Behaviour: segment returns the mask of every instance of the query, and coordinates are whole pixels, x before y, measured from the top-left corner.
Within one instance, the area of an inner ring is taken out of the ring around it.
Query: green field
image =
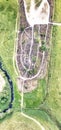
[[[61,102],[60,104],[61,100],[61,57],[60,59],[61,55],[61,29],[60,25],[58,28],[58,26],[54,26],[52,32],[52,39],[51,54],[50,67],[49,72],[49,76],[48,74],[49,78],[48,86],[49,88],[49,92],[48,97],[46,101],[46,105],[50,108],[56,117],[59,121],[60,123],[61,121],[61,113],[60,115],[61,107]],[[60,22],[61,20],[61,13],[60,15],[61,11],[61,4],[60,0],[56,1],[58,0],[56,0],[55,9],[55,15],[54,20],[58,22]]]
[[[61,113],[60,115],[61,107],[61,102],[60,104],[61,100],[61,70],[60,72],[61,68],[61,59],[60,61],[61,53],[61,34],[60,36],[61,32],[61,27],[57,27],[57,26],[53,28],[53,38],[52,36],[53,39],[52,44],[51,59],[50,65],[49,76],[49,83],[48,84],[49,88],[49,92],[47,93],[49,93],[47,98],[46,103],[47,104],[49,108],[51,108],[53,112],[59,121],[61,121]]]
[[[44,79],[40,80],[39,78],[38,83],[38,85],[36,89],[29,93],[24,94],[24,108],[38,108],[43,101],[46,96],[46,80]]]
[[[47,115],[49,114],[44,111],[39,109],[40,110],[34,109],[26,109],[25,112],[27,115],[31,116],[37,120],[43,125],[46,130],[55,130],[53,129],[58,130],[58,128],[55,123],[56,122],[53,122],[49,115]]]
[[[18,112],[15,113],[9,116],[4,120],[2,121],[4,122],[0,122],[0,130],[4,130],[2,129],[9,130],[37,130],[35,129],[40,130],[42,129],[36,124],[32,121],[24,117]]]
[[[14,70],[13,63],[13,54],[14,50],[15,38],[15,32],[16,20],[18,8],[18,4],[16,0],[15,1],[9,0],[8,1],[4,0],[2,0],[4,1],[0,0],[0,56],[2,59],[4,65],[12,80],[13,81],[14,91],[15,98],[13,106],[14,107],[16,108],[17,106],[17,108],[21,106],[19,106],[20,95],[17,88],[16,79],[17,78]]]

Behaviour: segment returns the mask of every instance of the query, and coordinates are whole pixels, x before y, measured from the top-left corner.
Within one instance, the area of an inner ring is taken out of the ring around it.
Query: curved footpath
[[[22,115],[27,118],[35,122],[41,129],[41,130],[45,130],[45,128],[39,123],[41,122],[39,122],[35,119],[27,115],[22,112],[21,113]]]

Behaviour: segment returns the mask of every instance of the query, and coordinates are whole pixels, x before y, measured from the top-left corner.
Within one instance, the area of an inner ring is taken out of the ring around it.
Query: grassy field
[[[58,120],[61,122],[61,113],[60,115],[61,107],[61,102],[60,104],[61,100],[61,27],[55,26],[54,28],[53,26],[52,35],[53,33],[52,38],[52,42],[51,57],[50,65],[49,74],[49,84],[48,82],[49,89],[49,93],[48,97],[46,101],[46,105],[47,104],[49,108],[51,108],[52,111]],[[56,2],[55,6],[56,4],[55,9],[56,7],[55,11],[55,15],[54,20],[60,22],[61,20],[61,13],[60,15],[61,11],[61,7],[60,9],[61,5],[61,1],[59,0],[58,1],[56,0]]]
[[[54,13],[55,11],[54,16],[54,21],[57,22],[61,22],[61,1],[59,0],[55,0],[55,9]]]
[[[46,112],[39,109],[40,110],[35,109],[37,110],[33,109],[26,109],[25,112],[27,115],[31,116],[37,120],[44,126],[45,130],[55,130],[53,129],[58,130],[57,126],[55,124],[51,119],[47,113]]]
[[[13,53],[14,49],[15,37],[15,28],[16,22],[17,12],[18,6],[17,6],[18,4],[16,0],[15,1],[9,0],[5,1],[7,0],[0,0],[0,57],[1,57],[5,67],[13,82],[14,90],[14,94],[15,98],[13,106],[14,107],[16,108],[17,106],[17,108],[20,107],[20,102],[19,104],[20,96],[20,95],[17,88],[16,79],[17,78],[13,67]]]
[[[32,121],[22,116],[20,113],[17,112],[15,113],[10,116],[9,116],[4,120],[2,121],[4,122],[0,122],[0,130],[4,130],[2,129],[9,130],[41,130],[41,128],[36,124]]]
[[[24,94],[24,108],[38,108],[41,103],[41,101],[42,103],[46,95],[45,91],[46,93],[46,80],[44,79],[40,80],[39,78],[38,83],[38,87],[36,89],[29,93]]]
[[[61,57],[60,59],[61,55],[61,27],[54,27],[53,30],[53,35],[52,48],[51,57],[50,68],[49,77],[50,75],[49,80],[48,87],[49,85],[49,92],[47,100],[46,99],[46,104],[48,104],[48,107],[52,109],[53,112],[59,121],[61,121],[61,113],[60,115],[61,107],[61,102],[60,104],[61,100]]]

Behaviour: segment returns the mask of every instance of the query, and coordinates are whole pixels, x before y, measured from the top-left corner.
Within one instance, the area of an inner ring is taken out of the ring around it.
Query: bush
[[[41,45],[43,46],[39,47],[39,51],[46,51],[47,49],[45,45]]]
[[[36,56],[33,56],[32,58],[32,62],[36,62]]]
[[[42,45],[45,45],[45,41],[42,41]]]

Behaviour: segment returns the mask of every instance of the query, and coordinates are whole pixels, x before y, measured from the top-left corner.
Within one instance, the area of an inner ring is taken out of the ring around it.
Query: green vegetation
[[[34,32],[35,44],[37,44],[41,43],[41,39],[39,35],[38,34],[38,30],[36,29],[34,29]]]
[[[21,28],[21,32],[23,32],[25,28],[22,26]]]
[[[17,12],[18,4],[16,0],[15,1],[9,0],[0,0],[0,57],[1,57],[5,67],[11,78],[13,82],[14,90],[14,94],[15,98],[13,106],[14,108],[18,108],[18,106],[20,110],[20,105],[19,101],[20,99],[20,95],[17,88],[16,79],[17,78],[13,67],[13,54],[14,50],[15,36],[15,28],[16,22]]]
[[[7,109],[11,100],[11,91],[10,86],[4,74],[4,78],[6,83],[4,87],[2,92],[0,92],[0,112],[4,110],[5,109]]]
[[[43,1],[41,0],[35,0],[35,6],[36,8],[40,6],[40,3]]]
[[[46,45],[41,45],[43,46],[39,47],[39,51],[46,51],[47,50]]]
[[[32,58],[32,62],[34,62],[35,64],[36,60],[36,56],[33,56]]]
[[[61,1],[59,0],[54,0],[55,2],[55,8],[54,13],[55,11],[54,16],[54,21],[57,22],[61,22]]]
[[[61,77],[60,79],[61,75],[61,70],[60,72],[61,68],[61,59],[60,61],[61,53],[61,34],[60,36],[61,32],[61,27],[54,27],[53,30],[52,48],[51,57],[50,68],[49,72],[50,70],[49,75],[49,85],[48,83],[49,89],[49,93],[48,98],[46,102],[48,105],[52,110],[59,121],[61,121],[61,113],[60,115],[61,107],[61,102],[60,104],[61,100]]]
[[[0,130],[4,130],[2,129],[7,130],[41,130],[41,128],[36,124],[32,121],[28,119],[23,116],[18,112],[17,112],[13,114],[12,115],[7,117],[3,122],[0,122]]]
[[[51,109],[53,113],[56,117],[59,122],[61,122],[61,113],[60,115],[61,109],[61,102],[60,104],[61,100],[61,57],[60,59],[61,55],[61,27],[57,26],[54,26],[52,32],[52,38],[51,53],[50,67],[49,72],[49,79],[48,83],[49,91],[48,97],[46,101],[46,105]],[[59,0],[58,1],[56,0],[55,5],[56,5],[55,8],[55,16],[54,18],[56,21],[59,20],[58,22],[60,22],[61,18],[61,13],[60,15],[61,10],[60,5],[61,7],[61,1]]]
[[[29,11],[31,2],[32,1],[26,0],[27,10],[28,11]]]
[[[47,49],[45,41],[40,42],[43,44],[39,47],[39,51],[41,52],[42,51],[47,51]]]
[[[11,100],[11,92],[10,85],[5,74],[4,73],[1,69],[0,67],[0,74],[4,80],[5,81],[5,85],[3,86],[3,90],[4,91],[0,92],[0,112],[1,112],[5,109],[7,109]],[[0,57],[0,62],[2,62],[1,58]],[[4,70],[4,65],[2,65],[2,66]]]
[[[46,86],[45,87],[46,83],[45,79],[41,80],[39,80],[38,83],[38,87],[36,89],[29,93],[24,94],[24,107],[27,108],[38,108],[41,103],[42,101],[43,103],[43,99],[44,99],[46,95],[45,96]]]
[[[38,44],[41,43],[40,35],[39,37],[38,34],[35,33],[35,44],[38,43]]]
[[[55,124],[48,115],[47,113],[39,109],[27,109],[26,108],[25,113],[31,117],[35,118],[37,120],[43,125],[46,130],[55,130],[53,129],[58,130],[57,126]]]
[[[34,69],[28,71],[28,74],[31,75],[35,75],[37,73],[37,69],[36,68],[32,68]]]

